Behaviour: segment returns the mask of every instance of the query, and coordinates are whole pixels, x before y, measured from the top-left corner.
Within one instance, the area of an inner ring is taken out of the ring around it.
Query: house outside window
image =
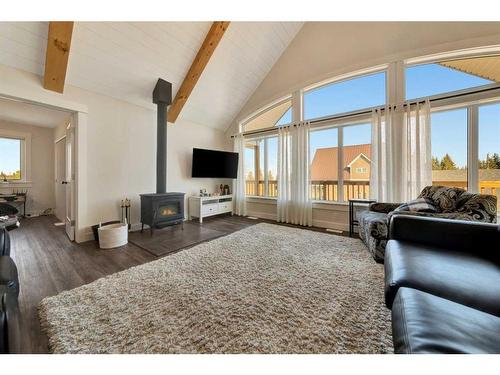
[[[347,125],[312,131],[310,138],[311,166],[311,199],[318,201],[347,201],[351,199],[369,199],[369,193],[371,162],[371,124],[359,124],[357,125]]]

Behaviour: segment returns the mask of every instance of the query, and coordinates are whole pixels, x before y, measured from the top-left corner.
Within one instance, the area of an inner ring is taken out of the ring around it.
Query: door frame
[[[55,211],[57,212],[57,184],[61,182],[57,182],[58,166],[57,146],[59,142],[65,142],[66,138],[66,135],[64,135],[54,140],[54,159],[55,165],[54,163],[55,169],[55,177],[54,181],[55,183],[54,187],[54,191],[56,203]],[[60,220],[62,219],[56,216],[58,215],[55,216]],[[65,167],[66,165],[66,159],[65,161]],[[65,206],[65,210],[66,212],[66,208]]]
[[[7,99],[20,101],[49,108],[66,111],[72,114],[72,123],[75,128],[75,149],[74,151],[75,159],[75,241],[78,243],[87,241],[93,238],[89,226],[87,215],[87,191],[85,187],[87,183],[87,125],[88,109],[87,105],[67,100],[59,96],[54,96],[53,93],[43,90],[40,86],[36,86],[31,82],[27,83],[30,87],[25,87],[15,80],[1,83],[0,88],[0,97]]]

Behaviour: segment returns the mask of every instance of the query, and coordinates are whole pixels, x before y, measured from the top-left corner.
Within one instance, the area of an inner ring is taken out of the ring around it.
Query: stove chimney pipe
[[[167,107],[172,103],[172,87],[171,83],[159,78],[153,92],[153,103],[157,104],[157,151],[156,180],[156,193],[166,193],[167,145]]]

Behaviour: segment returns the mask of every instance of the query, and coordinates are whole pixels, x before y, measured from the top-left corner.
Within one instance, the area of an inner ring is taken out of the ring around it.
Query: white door
[[[56,166],[55,175],[55,193],[56,207],[55,214],[57,218],[60,222],[65,222],[66,214],[66,146],[66,138],[64,137],[55,143],[55,168]]]
[[[75,238],[75,135],[74,126],[70,123],[67,128],[66,133],[66,175],[65,180],[66,192],[66,211],[65,226],[68,237],[73,241]]]

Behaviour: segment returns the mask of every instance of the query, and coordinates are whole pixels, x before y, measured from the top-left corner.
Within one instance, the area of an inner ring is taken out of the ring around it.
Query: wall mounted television
[[[203,149],[193,148],[192,171],[192,177],[203,178],[229,178],[233,179],[237,178],[238,160],[238,153]]]

